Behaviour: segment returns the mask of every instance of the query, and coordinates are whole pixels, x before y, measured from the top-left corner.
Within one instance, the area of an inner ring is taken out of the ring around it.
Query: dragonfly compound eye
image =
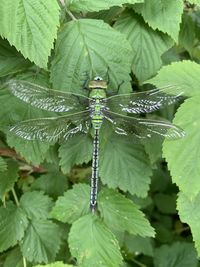
[[[99,76],[97,76],[93,79],[96,81],[102,81],[103,79]]]

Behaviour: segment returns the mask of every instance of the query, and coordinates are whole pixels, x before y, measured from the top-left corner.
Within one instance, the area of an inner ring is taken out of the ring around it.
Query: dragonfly
[[[88,86],[89,91],[88,96],[81,95],[70,92],[63,92],[47,88],[22,80],[9,80],[7,83],[8,88],[13,95],[23,101],[33,106],[43,110],[59,113],[61,116],[26,120],[19,122],[11,127],[9,131],[13,134],[27,140],[38,140],[46,142],[62,142],[79,133],[89,133],[92,128],[93,132],[93,145],[91,185],[90,200],[90,210],[95,213],[97,206],[97,198],[99,174],[99,137],[101,126],[106,121],[111,124],[115,133],[120,135],[131,136],[136,139],[141,140],[151,138],[158,136],[169,139],[175,139],[184,137],[185,133],[181,128],[169,122],[149,119],[137,116],[140,114],[150,113],[170,104],[175,103],[183,93],[177,91],[177,85],[170,85],[159,89],[157,88],[147,91],[125,94],[118,94],[107,96],[108,82],[97,75],[94,79],[89,81]]]

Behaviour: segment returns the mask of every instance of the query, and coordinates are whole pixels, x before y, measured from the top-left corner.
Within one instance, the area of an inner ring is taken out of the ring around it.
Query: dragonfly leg
[[[107,79],[107,85],[111,84],[110,83],[109,69],[110,69],[108,65],[106,73]]]

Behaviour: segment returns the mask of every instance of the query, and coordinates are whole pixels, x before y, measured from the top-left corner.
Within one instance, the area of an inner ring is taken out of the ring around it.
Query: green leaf
[[[121,12],[123,8],[124,7],[114,6],[109,9],[107,10],[102,10],[98,12],[91,12],[87,14],[87,17],[93,19],[98,19],[105,20],[103,21],[111,25],[116,18],[116,16],[118,16]]]
[[[49,79],[49,75],[50,77],[49,71],[43,70],[45,69],[40,69],[40,71],[38,71],[38,68],[34,66],[33,68],[28,70],[28,71],[21,73],[17,74],[17,76],[15,76],[15,79],[28,81],[28,82],[40,85],[41,86],[48,88],[50,88],[52,87],[50,82]],[[46,112],[43,114],[49,114],[45,111],[42,112]],[[27,103],[24,104],[27,105]],[[21,100],[20,102],[22,103]],[[41,109],[40,112],[42,111]],[[52,115],[52,112],[51,113]]]
[[[155,267],[196,267],[198,266],[198,262],[194,248],[192,244],[183,242],[182,243],[178,242],[176,242],[170,246],[164,245],[157,249],[156,248],[154,260]]]
[[[2,172],[0,172],[0,198],[2,199],[5,193],[13,188],[14,184],[18,179],[18,166],[16,162],[8,161],[7,164],[7,170]]]
[[[110,231],[97,216],[93,214],[90,214],[83,217],[78,220],[73,224],[69,234],[69,244],[70,250],[72,255],[77,258],[79,264],[83,267],[97,267],[95,266],[102,267],[108,266],[111,267],[118,267],[122,262],[122,257],[120,253],[120,249],[116,239],[114,235]],[[84,231],[85,228],[88,231]]]
[[[65,173],[69,173],[73,165],[77,164],[87,163],[91,160],[92,156],[92,143],[91,139],[88,135],[82,134],[78,135],[76,135],[68,140],[66,143],[62,144],[60,148],[59,149],[59,157],[61,158],[60,163],[61,168],[64,174]]]
[[[0,89],[0,112],[1,116],[0,127],[2,129],[7,133],[10,126],[15,124],[16,122],[24,120],[33,118],[44,117],[48,115],[49,113],[40,110],[35,108],[33,108],[18,99],[9,93],[9,91],[5,88]],[[7,141],[10,147],[14,147],[16,151],[20,154],[29,162],[31,162],[37,165],[43,161],[45,157],[45,155],[49,148],[49,144],[44,143],[36,141],[28,141],[16,136],[12,135],[9,132],[7,136]]]
[[[193,4],[200,5],[200,0],[188,0],[189,3]]]
[[[140,197],[145,197],[149,188],[150,178],[152,172],[148,158],[144,151],[143,146],[139,144],[135,144],[131,138],[123,136],[112,135],[112,136],[106,139],[104,145],[102,145],[100,152],[100,175],[102,182],[112,188],[119,188],[124,191],[128,191],[132,194],[135,194]]]
[[[124,34],[130,43],[133,49],[133,54],[132,71],[141,82],[149,78],[156,73],[156,71],[160,68],[162,64],[161,55],[169,49],[173,44],[173,40],[166,35],[158,31],[155,31],[150,28],[147,23],[145,23],[141,16],[137,15],[134,11],[128,11],[124,13],[120,17],[115,24],[115,29],[119,30],[120,32]]]
[[[49,174],[42,175],[38,178],[32,183],[31,188],[33,190],[41,190],[52,197],[56,198],[57,197],[61,195],[63,195],[64,191],[66,190],[68,186],[67,177],[61,173],[59,172],[54,171],[52,172],[47,173]]]
[[[159,221],[160,222],[153,223],[154,229],[155,227],[156,236],[156,240],[161,244],[167,243],[171,243],[172,242],[174,238],[174,234],[172,230],[172,228],[167,225],[166,224],[166,217],[161,217]]]
[[[182,92],[187,96],[192,96],[199,95],[200,93],[199,87],[200,79],[200,65],[194,62],[187,60],[183,60],[185,61],[173,63],[170,65],[163,67],[154,78],[150,79],[144,83],[149,83],[153,84],[158,87],[162,87],[168,85],[177,85],[177,92]]]
[[[3,159],[5,158],[0,157],[0,172],[2,172],[6,171],[8,167],[7,164],[7,162]],[[0,182],[1,184],[1,180]],[[1,185],[0,187],[1,189]]]
[[[0,5],[0,34],[8,40],[10,44],[15,46],[17,50],[21,51],[25,58],[28,58],[36,64],[41,67],[46,68],[47,66],[48,58],[53,47],[53,43],[55,38],[56,38],[57,28],[59,24],[59,6],[56,0],[49,1],[47,0],[15,0],[14,2],[11,0],[1,0]]]
[[[74,0],[69,4],[69,8],[72,10],[77,11],[97,11],[104,10],[108,9],[113,6],[120,6],[120,7],[124,4],[130,4],[141,3],[145,0],[107,0],[95,1],[95,2],[92,0]]]
[[[157,137],[153,137],[150,139],[146,140],[142,140],[142,142],[144,146],[145,150],[148,155],[149,158],[152,165],[155,165],[158,160],[162,158],[162,150],[163,138],[161,137],[155,136]],[[155,145],[156,142],[156,147]],[[160,119],[159,117],[158,119]]]
[[[176,195],[174,194],[169,194],[171,195],[160,193],[159,193],[154,196],[154,201],[156,206],[160,212],[167,214],[176,214]],[[167,206],[166,204],[167,202]]]
[[[153,243],[151,239],[146,237],[146,238],[140,236],[126,235],[125,240],[125,245],[130,253],[140,254],[141,253],[148,256],[153,256]]]
[[[22,139],[13,135],[8,135],[7,137],[7,141],[10,147],[14,147],[17,153],[18,153],[23,157],[25,158],[27,162],[34,163],[35,165],[39,165],[45,159],[45,155],[49,148],[49,144],[43,143],[39,141],[31,141]]]
[[[5,260],[3,267],[22,267],[23,265],[23,258],[20,250],[19,247],[18,247],[14,248],[14,249],[10,251]]]
[[[168,34],[170,36],[176,41],[178,41],[178,36],[180,27],[182,12],[183,14],[183,1],[181,0],[173,1],[175,0],[162,1],[164,0],[153,0],[149,1],[146,1],[142,4],[135,5],[134,8],[138,13],[141,13],[144,18],[144,19],[154,30],[158,29],[163,32]]]
[[[200,109],[200,96],[195,96],[185,101],[179,109],[177,113],[173,122],[183,128],[187,135],[183,138],[175,141],[165,141],[163,147],[163,153],[168,163],[168,167],[171,173],[173,182],[179,186],[180,190],[184,192],[189,197],[194,197],[199,193],[200,189],[199,177],[200,169],[200,158],[199,141],[200,121],[199,117]]]
[[[147,219],[145,219],[144,215],[134,203],[130,200],[126,198],[122,195],[110,189],[103,189],[101,192],[99,197],[98,206],[105,223],[112,228],[121,232],[126,231],[130,233],[135,235],[146,236],[154,236],[154,230],[150,225]]]
[[[57,253],[60,247],[61,239],[61,233],[59,227],[54,223],[50,221],[46,220],[32,220],[29,225],[28,229],[27,229],[23,240],[20,245],[23,255],[28,261],[32,262],[32,261],[40,263],[42,262],[47,263],[54,260]]]
[[[59,197],[51,213],[51,216],[56,219],[65,223],[65,222],[72,223],[82,216],[87,214],[89,212],[90,194],[90,189],[88,185],[83,184],[79,184],[74,186],[73,189],[67,191],[64,195],[64,196]]]
[[[184,13],[182,17],[182,21],[181,28],[179,36],[179,44],[185,48],[190,54],[191,58],[192,56],[193,49],[195,45],[195,40],[196,36],[195,31],[195,23],[192,16],[192,13],[186,12],[188,13]]]
[[[18,208],[11,203],[6,203],[6,208],[4,207],[0,207],[0,238],[1,242],[0,243],[0,252],[1,252],[17,244],[17,242],[21,240],[28,225],[28,221],[25,213],[19,208]]]
[[[186,195],[183,193],[179,193],[179,196],[177,202],[177,210],[178,208],[180,218],[182,222],[186,223],[190,226],[195,244],[196,250],[197,248],[198,255],[200,255],[200,238],[199,234],[200,228],[199,222],[200,212],[199,206],[200,198],[200,193],[195,197],[191,197]]]
[[[79,20],[70,22],[65,24],[60,33],[56,44],[55,55],[52,63],[51,72],[51,79],[55,88],[65,91],[71,91],[80,93],[84,93],[82,89],[89,79],[91,79],[98,75],[102,76],[104,79],[109,80],[109,87],[116,91],[118,87],[124,80],[123,88],[126,88],[127,92],[131,90],[130,83],[130,76],[129,76],[132,58],[132,50],[128,42],[123,35],[112,28],[101,20],[85,19],[81,19]]]
[[[21,54],[16,51],[13,47],[11,47],[7,41],[0,38],[0,77],[4,77],[4,76],[12,74],[25,70],[30,66],[30,62],[24,59]]]
[[[74,265],[63,264],[62,262],[56,262],[54,263],[45,265],[45,267],[73,267]],[[44,267],[44,265],[35,265],[37,266],[33,266],[36,267]]]
[[[20,206],[26,213],[29,219],[46,219],[53,205],[51,198],[47,196],[45,196],[43,192],[33,191],[35,192],[27,192],[23,194],[20,200]]]

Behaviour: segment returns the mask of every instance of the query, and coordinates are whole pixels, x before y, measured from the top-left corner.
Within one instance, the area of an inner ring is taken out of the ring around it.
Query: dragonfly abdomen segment
[[[95,130],[95,134],[93,144],[93,152],[92,169],[91,186],[90,204],[90,205],[92,212],[95,212],[97,204],[97,195],[98,185],[99,167],[99,130]]]

